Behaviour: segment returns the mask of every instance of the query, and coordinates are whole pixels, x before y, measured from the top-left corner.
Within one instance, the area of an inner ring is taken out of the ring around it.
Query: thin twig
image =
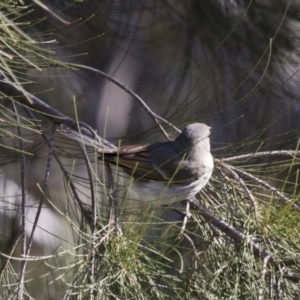
[[[8,96],[14,97],[13,100],[36,110],[40,113],[45,115],[49,119],[54,122],[58,124],[64,124],[78,131],[78,124],[76,121],[50,106],[37,97],[21,88],[16,87],[16,86],[0,73],[0,91],[2,91]],[[111,81],[124,90],[137,100],[140,104],[151,117],[158,126],[167,139],[170,140],[169,136],[160,123],[165,123],[171,127],[179,133],[181,132],[178,128],[171,123],[165,119],[161,117],[152,111],[149,106],[145,103],[141,97],[140,97],[129,88],[116,79],[109,75],[101,71],[88,66],[81,65],[77,64],[69,64],[69,65],[77,68],[94,72],[103,77]],[[82,122],[80,122],[81,130],[83,134],[93,138],[95,137],[88,128],[88,125]]]
[[[275,279],[275,286],[276,298],[277,300],[281,300],[282,298],[282,292],[280,286],[281,281],[281,277],[277,272]]]
[[[222,219],[216,216],[206,208],[197,202],[191,199],[191,205],[198,210],[198,212],[205,220],[207,222],[213,224],[217,228],[224,233],[229,237],[236,242],[241,243],[245,240],[250,246],[254,255],[255,256],[264,259],[268,263],[272,263],[277,269],[284,267],[289,264],[293,264],[296,260],[288,260],[280,262],[276,262],[272,254],[258,246],[253,240],[250,240],[236,229]],[[288,274],[284,277],[294,282],[300,282],[300,277],[294,276]]]
[[[187,234],[183,232],[182,235],[191,245],[195,254],[195,256],[198,260],[199,255],[198,254],[197,249],[193,241]]]
[[[35,218],[32,228],[30,236],[28,241],[28,245],[26,251],[26,256],[30,255],[29,254],[30,249],[32,245],[34,232],[37,226],[40,215],[44,201],[45,197],[45,192],[48,185],[48,181],[50,173],[52,159],[54,148],[54,144],[55,132],[56,128],[55,123],[53,123],[51,135],[51,138],[49,144],[49,150],[46,168],[45,176],[42,188],[42,192],[38,207]]]
[[[105,161],[105,163],[104,161],[106,173],[108,186],[108,192],[106,193],[108,197],[110,202],[109,206],[109,210],[107,219],[107,223],[110,224],[113,218],[112,217],[112,213],[114,213],[114,217],[115,231],[118,233],[122,233],[122,229],[119,225],[119,218],[118,203],[117,198],[115,195],[115,184],[111,167],[109,163]]]
[[[230,166],[226,164],[222,164],[222,165],[228,172],[232,174],[236,181],[237,180],[241,186],[245,191],[248,197],[252,204],[255,214],[256,218],[259,219],[260,215],[256,201],[252,193],[247,187],[245,183],[238,175],[234,170],[232,170],[231,166]]]
[[[216,216],[206,208],[200,204],[193,200],[191,200],[191,204],[196,208],[198,209],[201,215],[206,221],[207,222],[212,224],[227,235],[227,236],[231,238],[236,242],[240,243],[246,240],[250,245],[253,253],[256,257],[260,257],[264,258],[270,255],[271,255],[269,261],[274,263],[274,259],[271,254],[267,251],[263,249],[262,249],[256,244],[252,241],[251,241],[236,229],[222,219]]]
[[[221,161],[225,162],[241,160],[248,159],[263,157],[276,156],[300,156],[300,151],[290,150],[281,150],[279,151],[269,151],[253,153],[240,155],[226,158],[222,158]]]
[[[91,219],[90,212],[83,204],[78,194],[75,186],[72,179],[67,172],[64,167],[63,164],[55,151],[53,151],[53,155],[64,175],[68,181],[70,186],[70,188],[77,203],[79,207],[81,212],[85,218],[85,219],[91,228],[92,228],[92,223]],[[43,132],[41,127],[33,114],[29,109],[25,109],[27,113],[35,124],[37,128],[41,131],[42,136],[48,146],[50,148],[50,144],[44,132]]]
[[[52,121],[58,124],[64,124],[74,129],[78,130],[78,123],[73,119],[65,115],[44,102],[37,97],[29,93],[22,89],[22,91],[18,88],[11,82],[0,73],[0,90],[8,97],[13,97],[13,100],[30,108],[36,110]],[[87,128],[89,127],[84,123],[80,123],[82,128],[80,129],[84,134],[93,138],[94,137]]]
[[[87,145],[95,148],[96,147],[99,152],[112,153],[117,153],[118,149],[117,147],[109,142],[103,138],[97,135],[97,133],[93,131],[93,138],[89,137],[81,133],[81,129],[80,127],[78,132],[78,130],[74,130],[70,128],[64,124],[63,123],[60,127],[61,129],[57,131],[64,136],[68,137],[68,138],[76,141],[81,144]]]
[[[257,299],[260,300],[264,299],[263,298],[264,284],[265,280],[265,276],[267,269],[267,265],[269,260],[271,256],[267,256],[263,259],[263,263],[261,275],[261,286],[258,293],[259,294]]]
[[[95,187],[90,162],[88,157],[86,151],[85,147],[79,142],[77,142],[78,145],[82,153],[82,155],[84,159],[87,170],[89,180],[91,195],[91,213],[92,217],[91,222],[91,243],[90,247],[91,247],[90,259],[89,278],[88,276],[89,282],[89,299],[91,300],[95,299],[94,298],[95,289],[94,291],[95,278],[95,264],[96,260],[95,259],[96,253],[94,245],[96,244],[96,232],[95,232],[97,221],[97,206],[95,194]]]
[[[95,232],[97,221],[97,214],[96,203],[95,190],[92,172],[91,169],[90,162],[88,158],[85,150],[81,143],[78,142],[78,145],[82,153],[82,155],[84,159],[87,170],[89,180],[91,196],[91,243],[90,248],[91,246],[90,264],[88,280],[89,280],[89,299],[92,300],[94,299],[94,295],[95,291],[94,292],[95,276],[95,255],[96,255],[94,246],[96,243],[96,237]]]
[[[283,277],[295,283],[300,283],[300,277],[299,276],[289,275],[284,275]]]
[[[287,259],[282,261],[281,260],[280,265],[282,265],[286,267],[295,265],[299,263],[299,261],[295,259]]]
[[[93,177],[92,173],[89,159],[86,152],[81,143],[78,142],[78,145],[81,151],[87,170],[89,185],[90,185],[91,199],[92,219],[92,225],[91,229],[93,234],[95,229],[97,222],[97,217],[96,212],[97,212],[96,208],[96,204],[95,189]]]
[[[285,202],[290,204],[292,202],[291,199],[290,199],[280,192],[275,188],[266,182],[247,172],[241,170],[232,166],[230,166],[224,163],[220,163],[220,166],[222,166],[225,168],[229,168],[237,173],[238,173],[245,177],[254,181],[262,186],[266,188],[277,195],[278,197],[282,198]],[[297,207],[297,205],[293,204],[294,205]]]
[[[26,159],[24,151],[24,142],[22,136],[23,136],[21,128],[19,124],[21,123],[17,109],[14,103],[12,101],[12,108],[15,114],[18,125],[17,128],[19,139],[20,150],[22,151],[21,156],[21,188],[22,192],[21,221],[21,234],[22,244],[21,257],[23,257],[21,260],[21,270],[20,274],[18,290],[18,294],[17,298],[20,300],[23,300],[24,288],[25,271],[26,265],[26,257],[25,259],[26,251],[26,232],[25,228],[26,224],[26,172]]]
[[[33,224],[29,239],[28,238],[28,243],[25,254],[27,258],[28,257],[32,244],[33,240],[33,236],[36,228],[37,226],[41,211],[45,196],[45,191],[47,187],[48,183],[48,180],[50,172],[52,158],[54,146],[55,129],[55,123],[53,123],[51,138],[49,145],[49,152],[47,162],[46,171],[44,180],[42,188],[42,194],[40,199],[39,204]],[[22,271],[26,269],[27,260],[25,260],[24,265]],[[20,299],[23,299],[23,292],[22,295],[19,294]]]
[[[11,249],[7,258],[0,269],[0,276],[2,276],[3,271],[4,271],[8,264],[10,260],[10,256],[11,258],[13,254],[14,253],[16,248],[19,244],[19,240],[21,237],[21,233],[16,239],[14,242],[14,243],[11,248]],[[6,257],[1,257],[1,259],[2,259]]]
[[[168,140],[170,138],[163,128],[160,123],[161,122],[166,124],[173,128],[173,129],[179,133],[181,132],[178,128],[171,123],[165,119],[161,117],[152,111],[150,107],[144,102],[142,98],[135,93],[135,92],[115,78],[109,75],[104,72],[97,69],[93,68],[92,67],[78,64],[71,64],[71,63],[68,65],[82,70],[86,70],[97,74],[100,76],[105,78],[112,82],[123,90],[130,95],[139,102],[139,103],[154,121],[160,128]]]

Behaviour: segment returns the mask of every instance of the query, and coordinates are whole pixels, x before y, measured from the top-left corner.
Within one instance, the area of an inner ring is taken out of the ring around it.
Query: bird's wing
[[[118,149],[117,147],[106,140],[98,136],[96,132],[94,132],[94,138],[92,138],[73,129],[64,124],[61,124],[60,128],[56,130],[60,133],[60,134],[72,140],[79,142],[79,144],[84,145],[91,147],[96,148],[98,152],[105,153],[116,153]],[[92,134],[92,132],[89,133]]]
[[[158,181],[165,180],[161,173],[154,167],[151,161],[148,150],[149,145],[141,145],[137,146],[127,146],[119,148],[118,154],[104,154],[104,158],[105,160],[121,167],[126,170],[126,172],[133,176],[137,179],[146,180],[154,180]]]
[[[118,148],[102,138],[95,135],[97,138],[93,139],[82,134],[77,131],[72,129],[65,125],[61,125],[59,133],[67,137],[87,146],[96,147],[98,152],[100,155],[99,159],[103,158],[105,160],[115,165],[120,166],[125,169],[128,174],[132,175],[138,179],[145,180],[165,180],[163,176],[156,167],[154,167],[149,156],[148,151],[149,145],[126,146]]]

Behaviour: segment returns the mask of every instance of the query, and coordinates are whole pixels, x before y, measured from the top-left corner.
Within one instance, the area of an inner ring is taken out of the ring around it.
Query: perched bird
[[[202,189],[206,185],[210,178],[214,167],[213,158],[210,151],[210,127],[201,123],[195,123],[187,126],[174,141],[161,142],[145,145],[136,145],[110,149],[106,147],[99,147],[99,159],[103,160],[123,168],[130,176],[133,180],[128,185],[130,191],[129,197],[138,201],[142,201],[148,203],[152,202],[156,204],[166,205],[180,201],[192,197]]]
[[[123,168],[134,179],[130,187],[131,191],[142,201],[146,202],[151,201],[164,205],[180,201],[193,196],[205,186],[210,178],[213,170],[213,158],[210,152],[210,127],[204,124],[199,123],[195,123],[187,126],[174,141],[163,142],[146,145],[138,145],[121,147],[117,154],[104,153],[104,159]]]

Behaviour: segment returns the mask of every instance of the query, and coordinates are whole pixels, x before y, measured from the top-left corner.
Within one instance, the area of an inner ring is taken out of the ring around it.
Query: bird
[[[214,166],[214,162],[213,157],[210,151],[210,127],[202,123],[194,123],[186,126],[174,141],[169,141],[143,145],[133,145],[120,147],[117,153],[106,153],[103,151],[99,157],[112,164],[122,168],[133,180],[129,183],[130,192],[128,196],[137,201],[162,205],[167,205],[191,198],[201,190],[208,182],[212,174]]]
[[[86,137],[62,124],[60,133],[85,144],[85,145],[96,146],[99,154],[98,159],[113,165],[120,167],[129,175],[127,184],[120,184],[129,189],[127,197],[135,201],[160,205],[168,205],[192,198],[206,185],[211,177],[214,166],[214,160],[210,150],[210,127],[202,123],[193,123],[186,126],[178,136],[172,141],[161,142],[142,145],[133,145],[118,147],[114,146],[103,139],[99,142]]]

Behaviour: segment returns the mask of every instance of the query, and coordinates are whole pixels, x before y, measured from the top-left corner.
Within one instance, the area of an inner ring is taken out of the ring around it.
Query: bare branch
[[[29,93],[22,89],[22,91],[18,88],[0,73],[0,90],[5,96],[10,97],[14,97],[11,99],[27,107],[35,110],[44,115],[49,119],[57,124],[64,124],[74,129],[78,130],[78,122],[60,112],[44,102],[37,97]],[[89,129],[89,126],[84,123],[80,123],[81,127],[81,130],[84,134],[93,138]]]
[[[269,260],[271,256],[266,256],[263,260],[263,265],[261,275],[261,286],[259,290],[258,300],[262,300],[263,298],[264,284],[263,284],[265,280],[265,276],[267,269],[267,265]]]
[[[45,176],[42,188],[42,194],[40,199],[39,204],[33,224],[30,236],[28,241],[28,245],[26,251],[26,256],[30,255],[29,254],[30,249],[32,245],[33,239],[33,235],[37,226],[41,211],[44,201],[45,197],[45,193],[48,183],[53,153],[54,151],[54,141],[56,128],[55,123],[53,123],[51,135],[51,139],[49,143],[49,150],[46,168]]]
[[[230,168],[232,167],[224,164],[221,165],[228,171],[228,172],[232,174],[234,178],[238,181],[241,186],[245,191],[248,197],[252,204],[253,208],[255,212],[255,215],[258,219],[260,215],[258,207],[255,199],[252,193],[247,187],[245,183],[238,175],[235,171]]]
[[[300,151],[290,150],[282,150],[278,151],[270,151],[253,153],[245,154],[231,157],[225,158],[223,158],[219,161],[223,162],[226,162],[233,161],[249,159],[256,158],[264,157],[283,156],[300,156]]]
[[[232,226],[224,221],[224,220],[216,216],[206,208],[200,204],[195,201],[191,200],[191,203],[195,208],[199,209],[199,212],[201,215],[206,221],[207,222],[212,224],[221,231],[231,238],[236,242],[240,243],[243,241],[247,241],[251,247],[253,253],[256,257],[260,257],[264,258],[271,255],[270,259],[269,260],[270,262],[274,262],[274,260],[271,254],[267,251],[263,249],[262,249],[256,244],[252,241],[249,241],[249,239]]]
[[[86,208],[80,199],[72,179],[69,175],[67,171],[64,167],[63,164],[55,151],[53,151],[53,155],[55,158],[58,164],[64,175],[67,179],[70,185],[70,188],[77,203],[79,207],[81,212],[85,218],[85,219],[91,228],[93,227],[90,212],[90,208],[88,209]],[[26,109],[27,114],[31,117],[37,128],[42,132],[42,136],[48,146],[50,148],[50,144],[44,132],[43,132],[41,127],[33,114],[29,109]]]
[[[280,192],[275,188],[266,182],[247,172],[241,170],[232,166],[222,163],[219,164],[225,168],[229,168],[237,173],[238,173],[245,177],[254,181],[262,186],[266,188],[281,198],[286,202],[284,203],[292,203],[291,199],[290,199]],[[293,204],[294,205],[297,207],[297,205]]]
[[[161,125],[161,123],[165,123],[171,127],[180,134],[181,131],[171,123],[165,119],[161,117],[152,111],[150,107],[144,102],[142,98],[135,93],[135,92],[115,78],[109,75],[104,72],[94,68],[88,66],[77,64],[70,64],[68,65],[79,69],[84,70],[90,71],[99,75],[100,76],[105,78],[112,82],[122,89],[134,98],[144,109],[159,127],[168,140],[169,136]]]
[[[21,269],[19,281],[18,292],[18,299],[23,299],[24,287],[25,271],[26,265],[26,261],[25,257],[26,253],[26,232],[25,228],[26,224],[26,193],[27,195],[26,188],[26,159],[24,151],[24,142],[22,136],[23,136],[22,131],[20,125],[18,125],[17,128],[19,138],[20,150],[22,151],[21,156],[21,186],[22,194],[21,223],[21,232],[22,246],[21,255],[24,259],[21,259]],[[18,124],[21,124],[18,111],[14,103],[12,101],[12,107],[16,117]]]

